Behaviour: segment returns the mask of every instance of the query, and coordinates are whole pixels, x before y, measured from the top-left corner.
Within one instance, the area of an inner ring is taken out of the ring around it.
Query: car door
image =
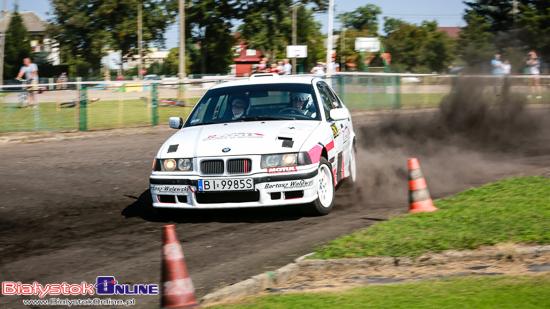
[[[329,86],[323,81],[319,81],[316,85],[321,97],[321,103],[325,112],[325,117],[326,125],[330,126],[333,138],[332,142],[326,145],[329,157],[329,161],[332,165],[333,172],[335,179],[335,186],[344,176],[344,165],[345,159],[348,154],[344,153],[344,141],[342,131],[347,125],[347,120],[336,121],[330,118],[330,110],[341,107],[340,101],[335,96]]]

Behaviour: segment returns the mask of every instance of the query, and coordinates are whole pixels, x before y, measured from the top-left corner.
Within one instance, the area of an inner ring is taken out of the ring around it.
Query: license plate
[[[253,178],[246,178],[244,179],[210,179],[208,180],[202,179],[198,181],[198,191],[222,191],[245,190],[252,190],[254,187]]]

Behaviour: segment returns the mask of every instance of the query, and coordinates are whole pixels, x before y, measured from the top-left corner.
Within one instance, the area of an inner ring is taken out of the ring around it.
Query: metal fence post
[[[344,76],[342,75],[338,75],[338,83],[339,95],[342,102],[345,102],[344,96],[345,98],[344,85],[343,80]]]
[[[80,85],[79,94],[79,130],[82,131],[87,131],[88,127],[87,106],[87,94],[86,87],[82,85]]]
[[[401,88],[400,76],[396,75],[395,78],[395,84],[394,88],[395,95],[394,108],[396,109],[400,109],[401,107],[401,91],[400,86]]]
[[[153,127],[154,126],[158,124],[158,84],[154,83],[152,85],[151,94],[152,98],[151,103],[151,113],[152,117],[151,122]]]

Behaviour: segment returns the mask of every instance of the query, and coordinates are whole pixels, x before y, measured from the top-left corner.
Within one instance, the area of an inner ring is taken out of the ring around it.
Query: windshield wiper
[[[237,120],[247,121],[264,120],[296,120],[296,118],[294,117],[273,116],[256,116],[254,117],[248,117],[240,119]]]

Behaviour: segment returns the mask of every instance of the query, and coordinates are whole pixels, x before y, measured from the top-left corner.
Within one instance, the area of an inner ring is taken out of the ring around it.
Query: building
[[[143,68],[149,67],[152,63],[157,62],[162,64],[169,55],[169,51],[161,51],[156,47],[152,47],[147,50],[147,54],[143,58],[143,62],[142,64]],[[127,57],[127,64],[129,68],[137,67],[139,63],[139,55],[135,55]]]
[[[252,71],[252,65],[260,63],[261,52],[254,49],[249,49],[246,43],[246,39],[241,39],[237,45],[233,48],[235,58],[234,59],[235,63],[234,68],[234,72],[235,76],[241,77],[246,75],[250,75]],[[235,37],[238,38],[241,32],[235,34]]]
[[[449,37],[453,38],[457,38],[458,36],[458,34],[461,28],[459,27],[438,27],[437,29],[438,31],[442,31],[446,32]]]
[[[41,52],[49,52],[48,58],[53,65],[60,65],[59,51],[58,46],[51,39],[47,38],[46,30],[47,24],[38,14],[32,11],[20,11],[19,13],[21,17],[31,39],[31,43],[32,51],[36,53]],[[6,11],[2,11],[2,17],[0,20],[0,37],[2,40],[11,20],[12,12]]]

